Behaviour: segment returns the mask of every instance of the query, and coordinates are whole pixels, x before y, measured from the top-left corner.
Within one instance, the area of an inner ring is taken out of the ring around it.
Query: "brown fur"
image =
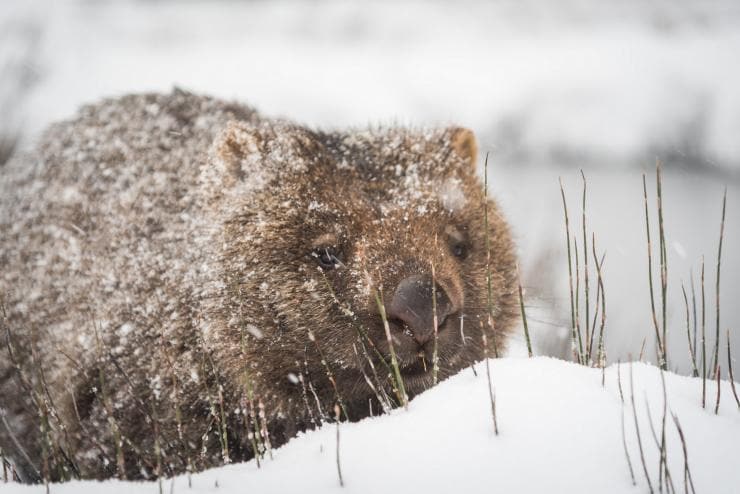
[[[476,146],[472,132],[459,128],[422,130],[399,128],[320,132],[282,121],[264,119],[249,108],[175,90],[172,94],[128,96],[84,108],[76,119],[51,127],[32,154],[9,161],[0,177],[0,286],[3,347],[0,354],[0,443],[27,479],[85,477],[149,478],[254,457],[254,443],[259,451],[284,443],[298,431],[313,427],[340,399],[350,420],[360,419],[387,402],[397,405],[388,368],[389,351],[374,294],[381,291],[386,302],[403,278],[429,274],[434,264],[436,281],[458,311],[439,328],[440,380],[483,357],[481,331],[502,350],[516,313],[513,246],[505,220],[489,199],[488,210],[493,318],[489,324],[484,192],[475,174]],[[427,347],[421,357],[414,340],[392,323],[394,343],[410,397],[432,386],[432,374],[417,369],[431,358]],[[341,262],[333,269],[319,267],[321,254],[333,255]],[[267,438],[246,433],[256,427],[268,431]],[[464,316],[465,343],[460,335],[460,315]]]

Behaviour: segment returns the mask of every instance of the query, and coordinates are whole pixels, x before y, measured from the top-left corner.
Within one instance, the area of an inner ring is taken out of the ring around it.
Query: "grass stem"
[[[432,283],[432,303],[434,339],[433,344],[432,369],[433,385],[436,385],[438,381],[439,363],[438,346],[438,325],[437,304],[436,273],[434,263],[431,263]],[[435,249],[437,242],[437,237],[435,233]]]
[[[727,193],[727,189],[725,188],[723,197],[721,223],[717,260],[716,281],[716,297],[715,301],[716,311],[716,334],[713,367],[719,367],[719,353],[720,331],[720,281],[721,263],[722,247],[723,243]]]
[[[637,416],[634,394],[633,373],[633,368],[631,363],[630,366],[630,396],[635,428],[636,436],[640,453],[641,461],[645,477],[648,484],[649,492],[653,494],[654,490],[650,478],[645,459],[641,436]]]
[[[739,409],[740,407],[740,399],[738,399],[738,395],[735,387],[735,383],[733,374],[732,361],[731,349],[730,338],[730,332],[728,328],[726,335],[727,335],[727,349],[728,371],[728,375],[730,382],[732,392]]]
[[[528,354],[530,358],[533,356],[532,346],[529,332],[527,320],[523,298],[523,291],[521,283],[521,275],[520,277],[518,262],[516,266],[518,285],[518,290],[520,306],[521,315],[522,319],[525,338],[527,346]]]
[[[705,298],[705,271],[704,258],[702,255],[701,262],[701,273],[700,277],[701,291],[701,333],[702,359],[702,407],[706,409],[706,387],[707,373],[706,350],[706,335],[705,330],[706,326],[705,321],[706,323]]]
[[[389,347],[389,351],[391,355],[391,365],[393,370],[396,392],[399,402],[404,408],[408,408],[408,398],[405,389],[394,347],[386,312],[384,304],[382,300],[382,287],[379,287],[375,294],[376,303],[382,320],[387,342]]]
[[[589,334],[590,307],[589,298],[589,270],[587,233],[586,216],[586,206],[587,184],[584,172],[580,170],[583,184],[582,191],[582,209],[583,259],[584,286],[585,304],[585,325],[586,356],[583,363],[587,365],[591,358],[591,350],[589,342],[591,341]]]
[[[689,306],[688,299],[684,284],[682,283],[682,292],[684,301],[686,318],[686,326],[688,343],[688,347],[690,356],[690,360],[692,365],[692,375],[697,377],[698,372],[695,353],[692,347]]]
[[[571,318],[571,346],[574,358],[574,360],[580,363],[580,355],[577,351],[576,342],[576,321],[574,301],[573,275],[571,245],[570,238],[569,220],[566,200],[562,180],[563,179],[559,178],[560,189],[563,207],[565,222],[568,265],[570,302]]]
[[[650,225],[646,177],[643,172],[642,178],[645,215],[647,244],[648,262],[648,269],[649,287],[651,307],[652,320],[656,335],[656,342],[658,349],[660,367],[664,368],[665,364],[664,359],[664,351],[658,324],[655,306],[655,300],[653,284],[652,247],[650,232]]]
[[[494,355],[497,359],[499,357],[495,330],[493,326],[494,317],[493,310],[491,267],[490,244],[490,238],[488,215],[488,162],[489,154],[486,153],[484,168],[484,222],[485,236],[486,258],[487,303],[488,317],[488,323],[491,330],[491,336],[493,345]]]
[[[337,404],[335,404],[334,408],[336,423],[336,463],[337,471],[340,487],[344,487],[344,483],[341,466],[340,459],[340,423],[341,415],[340,406]]]
[[[719,411],[720,402],[721,388],[721,366],[717,365],[715,374],[716,378],[717,392],[716,397],[716,401],[714,413],[717,415]]]

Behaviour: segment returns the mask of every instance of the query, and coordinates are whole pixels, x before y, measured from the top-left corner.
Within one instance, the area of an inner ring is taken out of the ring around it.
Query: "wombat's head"
[[[399,128],[324,134],[289,125],[275,124],[251,127],[236,124],[225,131],[216,149],[236,182],[258,181],[249,194],[232,196],[232,214],[226,227],[225,258],[231,317],[236,326],[260,329],[250,345],[265,359],[255,365],[278,376],[305,370],[320,378],[327,372],[317,356],[319,348],[348,401],[369,394],[362,371],[371,376],[370,361],[383,382],[388,373],[381,359],[390,364],[390,340],[395,351],[407,391],[413,395],[431,386],[436,343],[440,379],[484,357],[483,334],[487,335],[489,356],[504,348],[504,338],[516,314],[514,251],[508,228],[493,200],[486,201],[483,188],[475,173],[476,145],[473,134],[465,129],[414,130]],[[385,310],[388,333],[380,315]]]

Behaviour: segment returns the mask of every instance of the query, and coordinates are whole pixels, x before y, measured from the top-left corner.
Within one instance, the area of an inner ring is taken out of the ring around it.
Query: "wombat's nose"
[[[447,316],[453,312],[453,306],[446,292],[437,283],[434,291],[431,277],[417,275],[408,277],[401,281],[395,291],[387,310],[388,320],[393,320],[408,328],[419,345],[422,345],[434,337],[434,323],[432,298],[435,291],[436,299],[437,327],[441,328]]]

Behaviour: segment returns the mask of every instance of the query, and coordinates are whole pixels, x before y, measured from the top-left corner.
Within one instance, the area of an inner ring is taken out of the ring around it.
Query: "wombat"
[[[356,420],[388,410],[477,360],[502,353],[517,313],[515,251],[507,223],[476,177],[476,141],[471,131],[462,128],[420,129],[393,127],[324,132],[261,115],[248,107],[174,89],[171,94],[130,95],[84,107],[75,119],[51,126],[31,153],[15,157],[0,169],[0,446],[26,481],[119,477],[129,479],[152,478],[258,457],[324,420]]]

